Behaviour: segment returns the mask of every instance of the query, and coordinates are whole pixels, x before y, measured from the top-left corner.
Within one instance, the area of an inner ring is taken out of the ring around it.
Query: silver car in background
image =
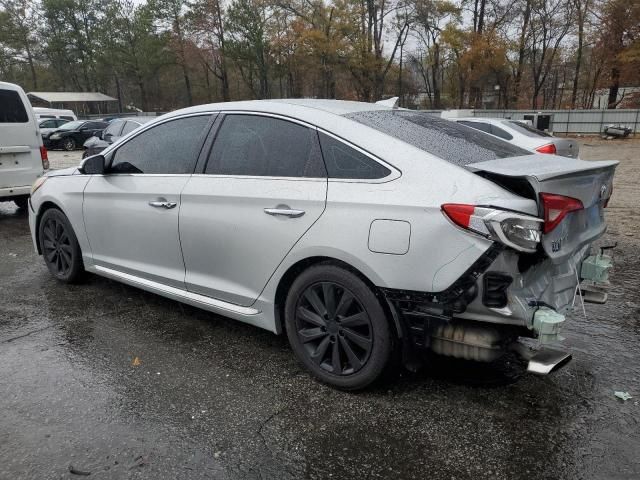
[[[559,331],[581,281],[605,281],[606,262],[590,254],[590,245],[605,232],[603,210],[610,198],[616,161],[587,162],[535,154],[488,135],[427,114],[358,102],[290,99],[209,104],[176,111],[149,122],[75,168],[49,173],[33,185],[29,221],[34,244],[53,276],[63,282],[77,281],[85,270],[287,336],[301,363],[320,380],[342,389],[363,389],[392,368],[397,358],[414,368],[426,350],[442,355],[490,363],[512,348],[529,361],[529,371],[547,373],[567,362],[571,354],[547,346],[559,342]],[[598,270],[598,278],[580,266],[587,262]]]
[[[461,118],[447,118],[450,120],[500,138],[508,142],[523,148],[539,153],[556,155],[573,158],[578,158],[579,150],[579,146],[575,139],[556,137],[546,132],[537,129],[521,121],[508,119],[477,117],[463,117]]]

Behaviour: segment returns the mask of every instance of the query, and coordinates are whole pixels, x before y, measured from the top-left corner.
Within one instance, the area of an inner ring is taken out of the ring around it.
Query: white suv
[[[13,201],[21,208],[26,208],[32,183],[49,168],[47,152],[43,145],[35,115],[27,98],[22,88],[15,84],[0,82],[0,201]]]

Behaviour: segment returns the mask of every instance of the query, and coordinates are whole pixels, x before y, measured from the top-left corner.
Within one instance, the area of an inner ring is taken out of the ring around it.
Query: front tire
[[[72,151],[76,149],[76,142],[72,137],[68,137],[63,140],[62,145],[65,151]]]
[[[378,379],[390,363],[394,343],[390,326],[384,310],[372,290],[360,277],[348,270],[332,264],[323,263],[306,269],[293,283],[288,294],[285,306],[285,321],[288,338],[294,352],[303,365],[318,379],[335,387],[346,390],[356,390],[365,388]]]
[[[65,283],[72,283],[78,280],[84,271],[81,250],[75,234],[67,217],[59,210],[54,207],[44,212],[39,225],[39,240],[41,251],[48,269],[56,279]]]

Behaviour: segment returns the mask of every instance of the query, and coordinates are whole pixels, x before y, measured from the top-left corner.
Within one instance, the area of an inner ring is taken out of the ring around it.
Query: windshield
[[[86,122],[80,121],[71,121],[59,127],[59,130],[74,130],[78,128]]]
[[[403,141],[454,164],[461,166],[494,159],[528,155],[532,153],[497,138],[468,127],[428,114],[404,110],[381,110],[377,111],[364,111],[347,114],[344,116]]]
[[[527,124],[521,122],[510,120],[512,121],[508,121],[509,127],[527,136],[532,137],[552,137],[552,135],[532,127]]]

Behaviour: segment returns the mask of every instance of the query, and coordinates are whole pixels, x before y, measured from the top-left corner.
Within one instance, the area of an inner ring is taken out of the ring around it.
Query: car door
[[[194,170],[198,156],[210,125],[211,114],[202,114],[171,119],[154,125],[128,140],[107,156],[107,169],[105,175],[93,175],[84,191],[83,216],[95,268],[113,270],[179,288],[184,288],[184,267],[178,230],[178,215],[180,208],[180,194]]]
[[[185,284],[188,290],[238,305],[251,305],[257,298],[270,277],[289,251],[324,211],[327,191],[327,180],[316,129],[286,118],[257,114],[221,114],[220,125],[203,171],[190,179],[182,193],[180,217],[180,235],[186,270]]]
[[[120,136],[125,123],[123,120],[113,120],[104,130],[102,136],[102,140],[110,144],[117,140]]]

